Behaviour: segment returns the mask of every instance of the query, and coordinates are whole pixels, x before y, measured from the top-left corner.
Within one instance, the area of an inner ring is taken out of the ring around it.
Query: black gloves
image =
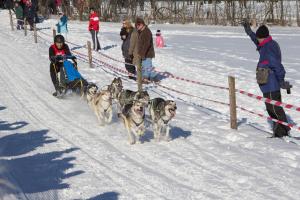
[[[242,19],[244,20],[240,23],[242,24],[244,28],[246,33],[247,33],[249,36],[251,32],[252,32],[249,21],[247,20],[249,19]]]
[[[287,94],[290,94],[290,89],[292,88],[292,84],[291,86],[290,83],[287,81],[282,81],[280,84],[280,86],[282,89],[286,89],[287,90]]]
[[[290,83],[287,81],[283,81],[280,83],[280,87],[283,89],[288,89],[292,88],[292,84],[291,86]]]
[[[62,62],[64,58],[62,55],[57,55],[56,58],[56,62]]]
[[[128,59],[132,61],[133,59],[133,55],[129,55]]]

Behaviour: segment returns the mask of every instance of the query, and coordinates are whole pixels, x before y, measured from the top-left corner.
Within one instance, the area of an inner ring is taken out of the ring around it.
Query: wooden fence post
[[[14,31],[14,28],[12,16],[11,9],[9,9],[9,14],[10,20],[11,30]]]
[[[27,21],[25,17],[24,20],[24,35],[27,36]]]
[[[56,34],[56,29],[51,30],[53,31],[53,40],[55,38]]]
[[[141,92],[143,90],[142,85],[142,67],[140,61],[137,66],[137,77],[138,91]]]
[[[235,85],[235,78],[231,76],[228,77],[229,88],[229,92],[230,108],[230,123],[231,129],[237,129],[237,117],[236,106],[236,102]]]
[[[92,55],[91,42],[89,41],[87,41],[88,52],[89,64],[90,68],[92,68],[93,67],[92,62]]]
[[[34,30],[34,42],[37,43],[37,33],[36,24],[34,22],[34,28],[33,26]]]

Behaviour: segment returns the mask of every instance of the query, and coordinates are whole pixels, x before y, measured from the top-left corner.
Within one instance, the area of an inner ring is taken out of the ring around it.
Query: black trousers
[[[55,65],[52,63],[50,63],[50,74],[52,82],[56,91],[57,89],[58,91],[59,87],[58,72],[60,72],[60,66],[56,65]]]
[[[270,117],[285,122],[287,122],[287,118],[285,113],[282,107],[276,106],[271,104],[265,103],[267,111]],[[287,136],[290,129],[290,127],[284,126],[284,125],[273,122],[273,133],[275,137],[280,137]],[[280,101],[281,103],[281,95],[280,91],[274,91],[276,92],[272,92],[264,93],[263,96],[272,100]]]
[[[90,30],[92,37],[93,45],[93,49],[96,50],[100,50],[101,48],[98,38],[98,31],[92,30]]]
[[[23,24],[24,26],[24,21],[22,19],[18,19],[17,22],[17,29],[19,30],[24,29]]]
[[[127,63],[131,63],[129,64],[125,64],[125,67],[127,71],[128,72],[132,74],[136,75],[136,69],[134,65],[132,64],[132,60],[130,59],[126,59],[125,57],[125,62]],[[132,79],[136,80],[136,79],[133,75],[129,75],[129,78]]]

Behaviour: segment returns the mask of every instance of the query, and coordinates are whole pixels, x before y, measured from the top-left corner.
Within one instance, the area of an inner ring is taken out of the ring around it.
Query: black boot
[[[284,127],[286,126],[276,123],[274,123],[273,130],[273,137],[280,137],[280,138],[285,136],[289,136],[289,133],[288,135],[290,128],[288,127]]]

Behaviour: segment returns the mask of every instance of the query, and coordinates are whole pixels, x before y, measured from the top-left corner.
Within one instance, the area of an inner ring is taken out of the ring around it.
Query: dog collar
[[[167,120],[162,119],[162,122],[163,120],[164,124],[167,124],[170,120],[171,119]]]
[[[144,117],[143,120],[139,123],[137,123],[132,119],[131,118],[132,122],[135,122],[133,123],[137,126],[135,127],[139,127],[144,121]]]

